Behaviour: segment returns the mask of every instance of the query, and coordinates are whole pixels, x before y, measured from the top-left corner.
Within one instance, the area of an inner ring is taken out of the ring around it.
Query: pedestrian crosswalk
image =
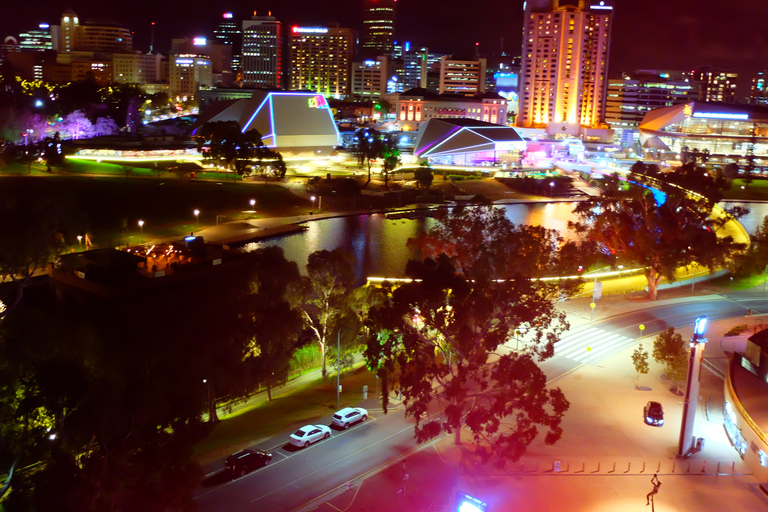
[[[592,327],[589,327],[580,331],[568,334],[555,344],[555,355],[564,357],[581,362],[593,362],[605,356],[609,351],[626,346],[636,340],[631,338]]]

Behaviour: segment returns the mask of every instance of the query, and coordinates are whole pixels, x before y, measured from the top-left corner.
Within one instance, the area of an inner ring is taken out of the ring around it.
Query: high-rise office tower
[[[214,38],[216,41],[232,47],[232,67],[236,69],[240,68],[241,41],[242,41],[241,31],[234,16],[230,11],[222,14],[222,21],[218,24],[214,30]]]
[[[738,74],[731,69],[724,69],[713,66],[701,66],[691,71],[691,79],[699,84],[700,89],[699,94],[699,100],[709,102],[719,102],[734,103],[736,100],[736,82],[738,79]]]
[[[38,29],[30,30],[26,32],[20,33],[19,42],[19,46],[21,50],[42,51],[53,49],[53,43],[51,30],[49,24],[45,23],[41,23]]]
[[[393,50],[395,25],[396,5],[396,0],[364,0],[364,6],[362,48],[362,52],[364,56],[372,57],[381,56],[392,56]]]
[[[400,80],[403,85],[403,90],[407,90],[419,87],[425,89],[428,66],[427,62],[428,56],[428,48],[412,49],[410,43],[406,42],[403,47],[402,58],[402,70],[399,72],[400,76]]]
[[[455,94],[467,96],[471,96],[485,92],[486,78],[486,58],[470,59],[456,59],[443,56],[440,63],[440,77],[439,94]]]
[[[243,72],[243,81],[245,85],[263,88],[282,88],[283,60],[282,56],[283,36],[281,22],[271,16],[258,16],[254,14],[253,18],[242,21],[242,51],[241,64]]]
[[[595,126],[603,122],[606,97],[608,63],[612,16],[612,0],[528,0],[525,4],[522,49],[522,61],[519,94],[519,111],[516,124],[521,127],[542,127],[551,122]]]
[[[290,90],[306,90],[337,98],[346,97],[350,92],[350,72],[355,39],[353,30],[336,26],[326,27],[306,27],[292,26],[289,37],[290,61]]]

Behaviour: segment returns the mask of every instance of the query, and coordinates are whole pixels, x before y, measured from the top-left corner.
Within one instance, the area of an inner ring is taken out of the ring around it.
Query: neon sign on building
[[[291,30],[295,33],[327,33],[329,28],[319,27],[300,27],[294,26]]]
[[[708,112],[695,112],[692,117],[701,118],[714,118],[718,119],[741,120],[749,120],[749,115],[745,113],[740,114],[734,113]]]
[[[327,108],[328,104],[326,98],[322,96],[315,96],[308,99],[308,104],[309,108]]]

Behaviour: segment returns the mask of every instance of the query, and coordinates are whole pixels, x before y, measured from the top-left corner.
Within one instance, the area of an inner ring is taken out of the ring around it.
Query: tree
[[[119,130],[117,125],[114,120],[110,117],[99,117],[96,121],[94,128],[94,136],[103,136],[116,135]]]
[[[300,311],[304,327],[310,332],[322,355],[322,374],[324,378],[327,374],[326,363],[330,339],[345,322],[345,318],[355,314],[349,307],[349,297],[354,287],[354,260],[351,255],[339,248],[332,251],[322,250],[310,254],[307,265],[307,273],[289,293],[292,306]]]
[[[638,374],[638,380],[641,374],[647,374],[649,370],[648,358],[649,356],[648,352],[643,349],[642,343],[640,343],[633,353],[632,358],[633,365]]]
[[[75,110],[65,117],[61,124],[63,130],[70,133],[72,139],[76,139],[84,137],[87,138],[93,136],[93,126],[83,110]]]
[[[433,173],[431,168],[425,160],[414,172],[414,179],[416,180],[419,187],[428,190],[433,182]]]
[[[695,264],[712,269],[726,265],[737,252],[745,248],[742,244],[735,243],[730,236],[719,236],[718,232],[732,218],[743,214],[744,210],[740,208],[726,210],[729,215],[713,216],[712,212],[715,205],[709,198],[691,194],[684,189],[661,182],[657,185],[661,190],[652,191],[637,184],[630,183],[626,189],[619,188],[618,178],[606,178],[605,188],[601,196],[579,203],[574,210],[581,222],[569,222],[569,227],[602,245],[613,255],[625,261],[644,267],[648,286],[648,295],[654,301],[657,297],[657,289],[662,277],[674,282],[676,268]]]
[[[4,503],[7,510],[186,510],[193,505],[191,494],[203,473],[192,459],[194,447],[211,429],[200,420],[205,393],[204,378],[214,381],[222,394],[237,396],[237,384],[242,381],[242,356],[244,348],[233,331],[238,326],[234,308],[239,281],[222,278],[143,296],[140,302],[134,298],[90,301],[58,301],[50,290],[37,290],[37,294],[0,323],[1,399],[0,419],[8,420],[6,405],[12,407],[13,421],[1,422],[4,434],[0,440],[0,460],[16,450],[24,464],[41,461],[37,470],[16,474],[11,494]],[[8,377],[15,377],[13,395],[8,394]],[[204,302],[206,314],[194,314]],[[164,322],[156,321],[157,313],[162,313]],[[11,425],[16,434],[6,437]]]
[[[254,165],[263,166],[265,161],[269,161],[270,165],[274,165],[278,173],[284,175],[284,164],[282,156],[264,145],[261,134],[254,129],[242,132],[238,123],[234,121],[208,122],[199,128],[195,137],[199,150],[204,157],[216,161],[223,161],[225,168],[234,168],[238,175],[249,175],[253,170]]]
[[[397,143],[397,135],[390,135],[388,136],[383,136],[381,141],[379,157],[381,158],[383,163],[382,168],[382,172],[384,176],[385,183],[385,187],[387,187],[389,176],[389,174],[399,166],[401,161],[400,159],[401,153]]]
[[[254,256],[256,260],[255,269],[248,293],[244,298],[242,316],[244,320],[244,326],[240,333],[247,337],[248,350],[244,359],[249,366],[255,383],[265,385],[267,389],[268,399],[272,401],[272,390],[274,386],[282,384],[287,380],[292,356],[299,343],[301,328],[301,318],[299,312],[292,307],[286,296],[287,288],[299,281],[300,275],[296,263],[286,260],[281,248],[267,247],[257,251]]]
[[[675,332],[674,328],[670,326],[667,330],[663,331],[655,338],[653,348],[653,358],[657,362],[665,365],[665,372],[668,378],[677,384],[685,380],[687,369],[687,365],[688,351],[686,350],[684,341],[681,335]]]
[[[359,166],[367,165],[368,178],[366,182],[366,186],[371,182],[371,173],[372,161],[380,157],[382,150],[382,145],[381,134],[373,128],[366,127],[360,129],[355,133],[354,144],[351,152],[357,157]]]
[[[533,261],[536,253],[541,259],[541,266],[556,262],[558,247],[548,235],[527,229],[517,229],[491,206],[467,209],[458,208],[438,220],[439,224],[413,243],[421,249],[421,260],[408,262],[405,275],[415,281],[384,287],[389,301],[373,311],[371,336],[367,340],[366,358],[382,379],[382,400],[386,412],[389,390],[396,384],[403,393],[406,415],[415,418],[415,437],[422,442],[444,432],[455,433],[457,443],[463,424],[470,429],[476,442],[483,442],[488,449],[480,454],[485,462],[496,456],[497,464],[518,460],[543,427],[547,444],[554,444],[562,434],[560,423],[569,405],[559,388],[547,389],[546,377],[536,363],[553,355],[555,342],[568,326],[563,313],[556,311],[555,305],[562,283],[532,279],[546,271]],[[518,332],[526,342],[521,350],[512,353],[499,348]],[[432,418],[426,413],[435,399],[443,412],[440,418]]]

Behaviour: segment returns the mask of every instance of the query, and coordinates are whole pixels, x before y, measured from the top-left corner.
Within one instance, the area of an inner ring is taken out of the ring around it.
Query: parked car
[[[364,422],[367,418],[367,410],[362,408],[353,408],[349,407],[340,410],[332,416],[332,423],[337,426],[346,429],[351,425],[357,422]]]
[[[649,401],[646,405],[644,409],[644,417],[645,423],[651,426],[662,426],[664,423],[663,413],[663,409],[662,405],[658,402],[654,401]]]
[[[290,443],[298,447],[306,447],[315,442],[320,440],[329,438],[331,435],[331,430],[328,426],[320,425],[307,425],[302,427],[290,435]]]
[[[241,476],[260,467],[268,465],[271,461],[273,455],[262,450],[250,450],[246,449],[237,452],[229,456],[225,462],[225,469],[229,471],[233,477]]]

